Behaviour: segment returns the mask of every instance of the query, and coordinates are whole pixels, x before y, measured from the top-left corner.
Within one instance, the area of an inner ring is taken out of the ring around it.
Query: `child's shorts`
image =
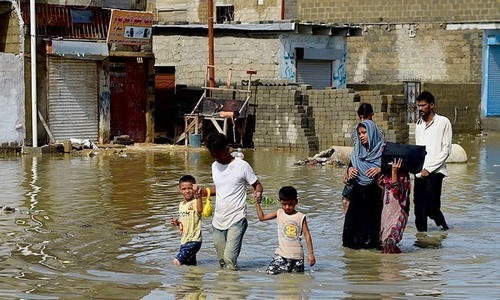
[[[304,260],[302,259],[298,260],[294,259],[288,259],[283,257],[277,254],[269,264],[265,273],[274,275],[282,273],[300,272],[304,272]]]
[[[200,250],[202,242],[188,242],[186,243],[181,245],[180,248],[179,252],[176,256],[177,260],[183,265],[196,265],[196,255],[199,250]]]

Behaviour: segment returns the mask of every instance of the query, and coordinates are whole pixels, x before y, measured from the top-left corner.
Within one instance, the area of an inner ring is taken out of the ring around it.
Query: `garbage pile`
[[[312,157],[297,161],[294,165],[318,165],[323,166],[328,165],[341,166],[345,166],[349,161],[350,151],[350,147],[337,147],[333,146],[329,148],[320,152]]]

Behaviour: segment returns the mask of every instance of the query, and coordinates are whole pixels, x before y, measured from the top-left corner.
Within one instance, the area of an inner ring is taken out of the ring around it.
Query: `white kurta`
[[[423,168],[430,172],[441,173],[447,177],[446,159],[450,156],[452,145],[452,127],[450,121],[446,117],[435,114],[433,120],[427,124],[421,119],[418,120],[415,129],[415,137],[416,145],[421,145],[426,146],[426,150],[427,154],[424,163]]]

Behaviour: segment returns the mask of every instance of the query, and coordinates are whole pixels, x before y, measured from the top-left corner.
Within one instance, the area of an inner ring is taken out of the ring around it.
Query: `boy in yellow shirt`
[[[179,189],[184,198],[183,202],[179,203],[179,215],[178,219],[171,219],[171,224],[179,227],[181,236],[181,244],[179,252],[173,260],[173,265],[196,265],[196,253],[200,250],[202,242],[201,221],[201,214],[203,207],[201,195],[195,192],[198,188],[197,187],[195,178],[190,175],[185,175],[179,179]]]

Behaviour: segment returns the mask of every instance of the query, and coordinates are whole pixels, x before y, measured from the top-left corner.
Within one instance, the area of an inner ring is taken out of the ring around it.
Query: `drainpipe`
[[[36,23],[35,0],[30,0],[30,27],[31,49],[31,101],[32,105],[31,109],[32,121],[32,147],[38,147],[37,122],[37,92],[36,69]]]
[[[213,0],[208,0],[208,34],[209,62],[209,81],[210,87],[215,87],[215,76],[214,53],[214,31],[213,8]]]
[[[284,20],[285,18],[285,0],[281,0],[281,20]]]

